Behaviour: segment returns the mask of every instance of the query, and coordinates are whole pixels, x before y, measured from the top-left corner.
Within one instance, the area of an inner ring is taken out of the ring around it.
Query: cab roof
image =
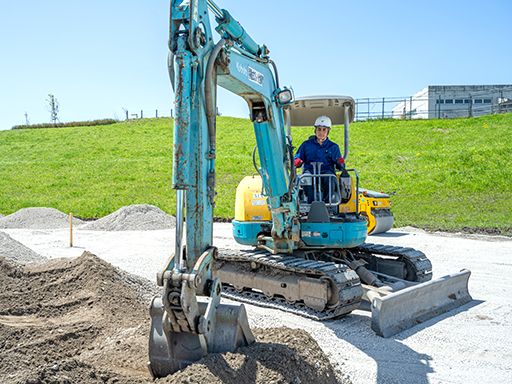
[[[349,105],[349,124],[354,120],[355,108],[355,102],[353,98],[349,96],[320,95],[318,96],[309,96],[296,98],[291,104],[285,107],[290,112],[290,126],[313,126],[315,121],[318,116],[325,115],[331,118],[333,125],[340,125],[345,123],[344,105]]]

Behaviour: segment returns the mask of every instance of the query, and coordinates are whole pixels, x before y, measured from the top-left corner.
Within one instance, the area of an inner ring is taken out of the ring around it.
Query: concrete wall
[[[393,108],[393,118],[448,118],[478,116],[500,112],[499,104],[505,99],[512,99],[512,84],[508,85],[463,85],[429,86],[423,89],[410,98],[403,101]]]
[[[410,97],[405,99],[392,109],[392,114],[393,118],[410,119],[424,119],[429,118],[428,112],[429,108],[428,87],[426,87]]]

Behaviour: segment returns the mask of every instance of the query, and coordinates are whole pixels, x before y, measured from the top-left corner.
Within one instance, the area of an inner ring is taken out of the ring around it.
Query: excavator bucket
[[[471,272],[466,270],[437,279],[411,286],[395,292],[384,293],[368,287],[366,294],[371,303],[372,321],[372,329],[379,335],[387,338],[413,326],[468,303],[472,300],[468,290],[468,282]]]
[[[153,378],[165,377],[197,361],[209,353],[233,352],[239,347],[248,345],[254,342],[254,337],[249,327],[247,316],[244,305],[219,304],[215,312],[214,327],[208,335],[188,332],[175,332],[171,330],[171,326],[160,297],[155,297],[150,306],[151,326],[149,345],[149,360],[148,367]],[[199,302],[199,309],[204,315],[208,303]]]

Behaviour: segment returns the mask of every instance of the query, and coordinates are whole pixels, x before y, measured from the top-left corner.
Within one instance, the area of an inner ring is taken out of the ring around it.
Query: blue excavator
[[[275,308],[317,320],[336,319],[360,308],[371,310],[373,331],[385,338],[421,322],[471,301],[467,286],[470,272],[465,270],[432,281],[432,264],[423,253],[415,249],[366,243],[367,223],[359,208],[359,178],[356,169],[346,167],[337,175],[322,175],[318,165],[313,173],[299,175],[294,165],[291,126],[311,126],[318,115],[330,116],[334,124],[344,125],[344,159],[348,159],[348,128],[354,116],[354,101],[351,97],[331,96],[293,99],[293,91],[280,85],[277,68],[266,46],[258,44],[230,14],[210,0],[171,0],[168,68],[175,95],[175,108],[172,181],[176,194],[176,227],[175,250],[157,277],[157,283],[163,287],[163,293],[153,299],[150,309],[149,368],[153,377],[163,377],[178,371],[209,353],[233,351],[254,341],[244,305],[221,303],[221,296],[248,303]],[[213,212],[215,203],[216,119],[216,91],[218,85],[244,98],[247,103],[257,142],[253,160],[258,175],[244,179],[238,188],[233,234],[236,241],[247,249],[219,249],[213,245]],[[214,42],[210,20],[215,20],[219,40]]]

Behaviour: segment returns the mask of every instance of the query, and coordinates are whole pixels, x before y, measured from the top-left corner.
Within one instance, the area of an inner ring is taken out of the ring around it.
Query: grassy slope
[[[512,134],[512,114],[469,119],[412,121],[378,121],[352,124],[349,166],[359,169],[362,185],[371,189],[396,193],[393,202],[397,226],[412,225],[430,229],[497,228],[502,233],[512,234]],[[79,217],[101,217],[124,205],[139,203],[155,204],[170,213],[174,213],[174,194],[171,188],[172,146],[172,126],[169,119],[147,119],[125,122],[108,126],[10,131],[0,131],[0,212],[5,215],[28,206],[51,206],[65,212],[73,211]],[[229,217],[233,215],[233,205],[236,186],[243,176],[253,173],[251,154],[255,141],[251,123],[245,119],[221,117],[218,122],[218,179],[216,216]],[[312,129],[294,129],[295,146],[312,133]],[[332,139],[342,144],[342,128],[335,128],[331,134]]]
[[[512,233],[512,134],[512,115],[502,115],[470,119],[410,121],[383,121],[358,124],[353,131],[352,140],[353,165],[360,170],[363,186],[396,193],[393,199],[394,211],[398,225],[411,225],[432,229],[497,228],[503,233]]]

